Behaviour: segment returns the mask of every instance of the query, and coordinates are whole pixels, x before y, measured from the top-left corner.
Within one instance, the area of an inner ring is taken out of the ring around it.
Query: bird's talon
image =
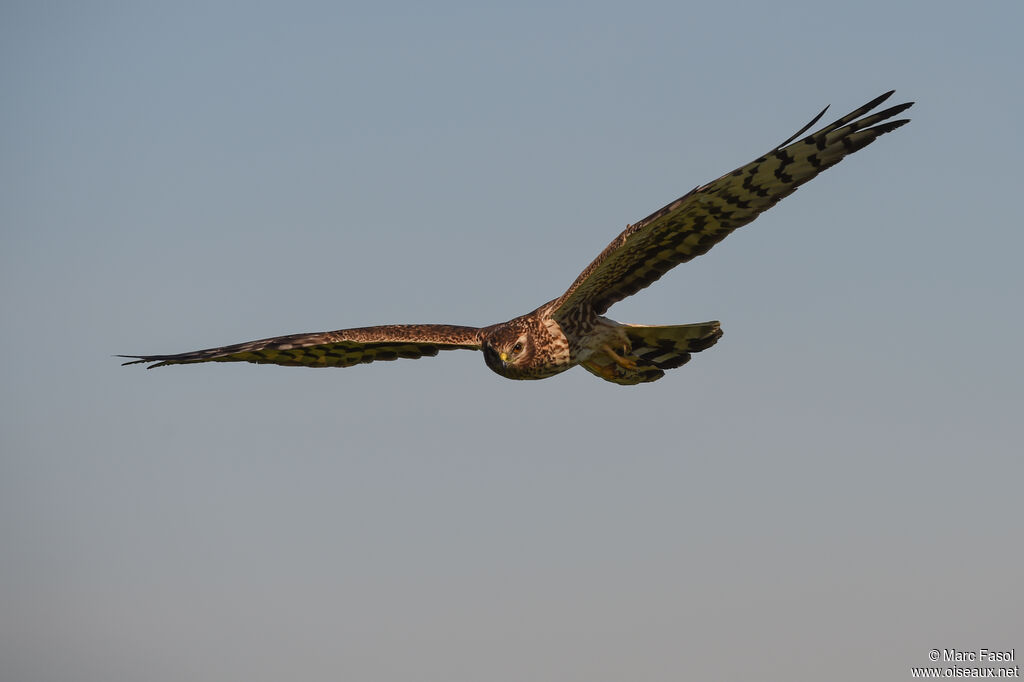
[[[628,348],[624,347],[624,354],[620,355],[613,350],[606,343],[602,349],[613,359],[616,364],[624,369],[631,371],[635,371],[637,369],[637,365],[636,361],[623,355],[629,352]]]

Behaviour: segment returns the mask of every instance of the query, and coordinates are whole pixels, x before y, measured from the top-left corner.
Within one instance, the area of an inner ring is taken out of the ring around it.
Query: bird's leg
[[[631,371],[637,370],[637,363],[632,359],[619,354],[612,349],[608,344],[604,344],[601,349],[608,354],[614,361],[618,365],[624,369]],[[623,347],[623,351],[628,353],[628,348]]]

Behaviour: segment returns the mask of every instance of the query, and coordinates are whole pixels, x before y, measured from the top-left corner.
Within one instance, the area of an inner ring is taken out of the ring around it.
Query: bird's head
[[[484,335],[482,348],[487,366],[499,375],[512,379],[527,379],[536,378],[532,363],[535,345],[528,326],[510,323],[497,326]]]

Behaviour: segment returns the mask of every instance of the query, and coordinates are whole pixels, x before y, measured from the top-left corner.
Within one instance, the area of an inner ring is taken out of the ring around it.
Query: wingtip
[[[152,359],[144,356],[140,356],[122,355],[118,354],[113,357],[122,358],[134,358],[126,362],[121,363],[121,366],[125,366],[139,364],[144,364],[148,362],[152,362]],[[156,363],[145,368],[150,369],[164,363]]]
[[[910,101],[895,105],[886,110],[890,115],[894,115],[912,107],[917,102],[913,101]],[[874,108],[891,97],[895,92],[895,90],[890,90],[872,101],[868,106]]]
[[[895,105],[887,110],[885,111],[890,115],[895,115],[904,111],[908,109],[913,106],[915,102],[911,101],[912,102],[907,102],[897,105]]]
[[[895,88],[884,93],[873,100],[869,104],[864,106],[869,106],[873,108],[877,106],[891,97],[895,92]]]
[[[907,118],[908,119],[901,119],[890,121],[874,126],[871,130],[875,130],[879,135],[891,132],[909,123],[911,119]]]

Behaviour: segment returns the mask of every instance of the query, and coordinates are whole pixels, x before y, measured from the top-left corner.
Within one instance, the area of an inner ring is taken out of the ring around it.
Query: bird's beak
[[[507,364],[508,359],[508,355],[504,352],[500,352],[499,355],[500,360],[504,363]]]

